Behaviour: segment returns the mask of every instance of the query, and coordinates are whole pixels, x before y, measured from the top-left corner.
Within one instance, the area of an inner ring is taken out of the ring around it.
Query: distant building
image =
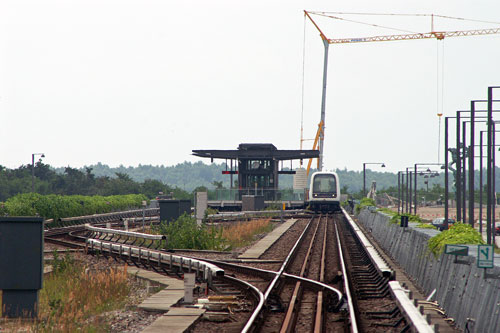
[[[279,178],[279,174],[295,174],[295,171],[279,170],[279,161],[300,160],[319,157],[319,150],[278,150],[273,144],[267,143],[243,143],[239,145],[237,150],[193,150],[193,155],[205,158],[216,159],[225,159],[227,164],[230,164],[230,169],[222,172],[224,174],[229,174],[231,178],[231,188],[233,185],[233,175],[238,174],[238,186],[239,190],[252,189],[256,187],[264,193],[268,193],[273,196],[274,191],[278,189]],[[227,163],[228,159],[231,163]],[[235,162],[233,169],[233,161]],[[269,197],[269,195],[264,196]]]

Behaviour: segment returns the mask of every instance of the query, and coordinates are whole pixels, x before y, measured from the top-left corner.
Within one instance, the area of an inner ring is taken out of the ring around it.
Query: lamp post
[[[398,214],[402,213],[404,210],[404,206],[403,202],[407,200],[404,198],[405,194],[405,174],[403,174],[407,171],[403,170],[400,170],[402,171],[398,171]]]
[[[479,167],[480,170],[479,175],[479,232],[482,233],[483,220],[482,216],[483,200],[483,158],[485,157],[483,154],[483,134],[488,132],[486,131],[480,131],[480,144],[475,146],[479,147],[480,151],[478,156],[474,156],[474,158],[479,158],[480,162]],[[500,146],[495,144],[494,146],[496,147]],[[498,133],[498,130],[494,131]]]
[[[401,197],[401,192],[400,188],[401,184],[401,172],[398,171],[398,214],[400,214]]]
[[[381,167],[385,167],[385,163],[373,162],[366,162],[364,163],[363,164],[363,194],[366,198],[366,165],[371,165],[369,164],[376,165],[381,165]]]
[[[417,213],[417,176],[418,170],[417,170],[419,165],[424,166],[442,166],[443,168],[443,164],[439,163],[415,163],[414,166],[414,211],[415,216]],[[427,169],[428,172],[430,172],[430,169]]]
[[[32,190],[33,194],[35,192],[34,183],[34,177],[35,179],[34,171],[35,161],[34,163],[35,156],[40,155],[40,160],[39,160],[40,162],[42,157],[43,158],[45,157],[44,153],[33,153],[32,156]]]

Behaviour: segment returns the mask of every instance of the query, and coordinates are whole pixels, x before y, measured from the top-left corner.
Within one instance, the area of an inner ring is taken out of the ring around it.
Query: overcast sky
[[[428,13],[500,22],[500,2],[491,0],[355,1],[242,1],[196,0],[132,1],[84,0],[44,1],[0,0],[0,164],[12,168],[31,162],[31,153],[45,152],[44,162],[54,166],[79,167],[100,162],[113,166],[147,164],[173,165],[185,161],[199,161],[190,152],[194,149],[235,149],[241,142],[269,142],[281,149],[299,149],[301,114],[303,109],[305,138],[313,138],[320,118],[323,48],[319,34],[308,20],[305,24],[303,10],[335,12]],[[363,162],[386,162],[389,171],[397,171],[416,162],[436,162],[438,157],[438,112],[442,104],[446,115],[453,115],[455,110],[468,108],[470,99],[485,99],[488,85],[500,85],[500,35],[449,38],[442,41],[428,40],[331,45],[329,58],[325,142],[325,168],[361,169]],[[361,37],[402,32],[319,18],[318,23],[328,37]],[[430,32],[430,18],[417,17],[348,16],[352,19],[418,32]],[[435,19],[435,30],[455,30],[494,27],[480,22],[471,23]],[[444,71],[444,91],[436,76]],[[310,149],[313,141],[306,141],[303,148]],[[306,61],[303,81],[303,50]]]

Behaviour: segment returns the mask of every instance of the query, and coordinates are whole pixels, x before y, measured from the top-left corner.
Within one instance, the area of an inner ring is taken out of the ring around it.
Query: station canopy
[[[193,150],[193,155],[204,158],[219,159],[232,159],[245,160],[249,159],[270,160],[289,160],[300,159],[319,158],[319,150],[278,150],[273,144],[267,143],[241,143],[236,150]]]

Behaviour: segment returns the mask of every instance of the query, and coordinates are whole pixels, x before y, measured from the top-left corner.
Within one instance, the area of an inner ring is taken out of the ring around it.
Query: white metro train
[[[310,186],[309,188],[308,205],[313,211],[340,211],[340,187],[338,175],[334,172],[316,172],[312,174]]]

